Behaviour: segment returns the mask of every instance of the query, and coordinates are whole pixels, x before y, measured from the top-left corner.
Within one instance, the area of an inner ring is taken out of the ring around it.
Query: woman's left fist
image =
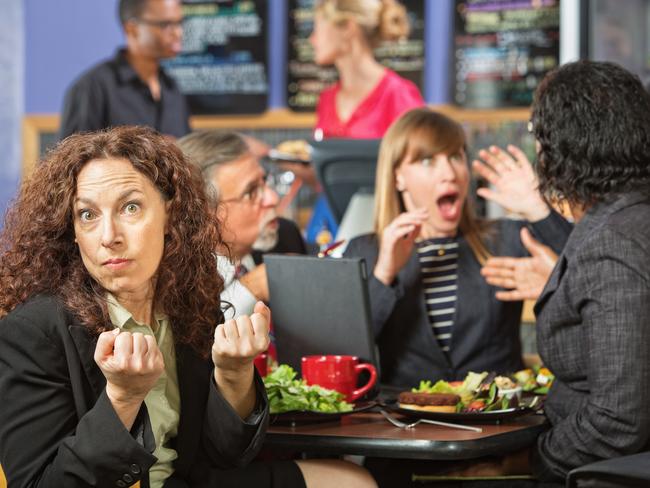
[[[255,357],[259,354],[266,351],[270,342],[269,335],[270,309],[259,301],[255,306],[253,314],[249,316],[245,315],[227,321],[218,325],[215,331],[212,349],[212,357],[215,368],[225,371],[239,372],[251,366]]]

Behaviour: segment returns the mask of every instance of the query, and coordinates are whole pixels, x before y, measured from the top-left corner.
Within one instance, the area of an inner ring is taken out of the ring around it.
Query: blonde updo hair
[[[407,38],[410,32],[410,27],[406,8],[396,0],[318,0],[316,6],[316,12],[322,15],[327,20],[336,24],[350,20],[354,20],[360,27],[370,45],[375,45],[382,41],[388,41],[401,40]]]

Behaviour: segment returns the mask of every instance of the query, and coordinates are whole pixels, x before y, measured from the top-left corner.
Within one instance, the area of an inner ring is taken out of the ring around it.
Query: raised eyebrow
[[[138,194],[143,195],[143,194],[140,190],[136,189],[130,189],[132,190],[127,190],[120,195],[118,199],[120,202],[125,200],[129,198],[134,194]]]
[[[135,189],[128,189],[118,196],[118,201],[122,202],[130,197],[134,194],[142,194],[141,190]],[[92,199],[81,197],[75,197],[74,204],[80,203],[88,205],[95,205],[95,203]]]

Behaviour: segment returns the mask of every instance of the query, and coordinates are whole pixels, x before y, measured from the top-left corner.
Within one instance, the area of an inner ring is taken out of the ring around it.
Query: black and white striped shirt
[[[450,349],[454,317],[456,309],[457,291],[458,243],[457,238],[437,238],[420,241],[417,246],[420,265],[422,282],[428,316],[435,336],[443,351],[448,353]]]

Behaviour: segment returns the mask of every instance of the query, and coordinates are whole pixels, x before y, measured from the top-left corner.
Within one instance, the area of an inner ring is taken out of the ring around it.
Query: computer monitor
[[[379,370],[378,356],[373,336],[367,284],[368,277],[364,259],[338,259],[268,254],[264,258],[269,286],[271,310],[279,362],[293,367],[296,371],[300,372],[301,358],[306,355],[325,354],[350,355],[358,356],[362,362],[370,362]]]

